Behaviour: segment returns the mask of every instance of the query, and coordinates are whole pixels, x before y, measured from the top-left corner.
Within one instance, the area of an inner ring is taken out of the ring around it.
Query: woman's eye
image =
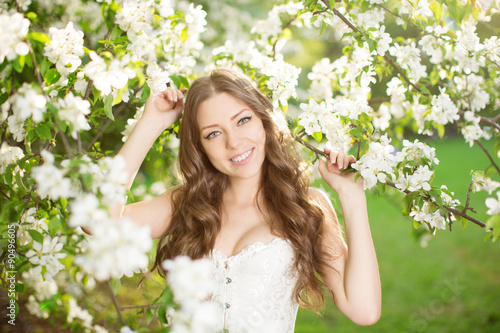
[[[238,125],[241,125],[246,123],[251,120],[252,116],[248,116],[250,117],[245,117],[239,120]]]
[[[221,133],[217,131],[215,131],[210,133],[204,138],[207,139],[212,139],[216,137]]]

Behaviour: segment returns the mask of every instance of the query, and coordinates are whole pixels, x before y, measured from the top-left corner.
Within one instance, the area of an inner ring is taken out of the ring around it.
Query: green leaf
[[[182,76],[178,76],[178,78],[179,78],[181,82],[183,87],[188,88],[190,87],[190,85],[186,77]]]
[[[321,142],[322,140],[322,136],[323,138],[322,132],[315,132],[317,133],[313,133],[312,136],[317,142]]]
[[[12,63],[13,66],[15,70],[19,73],[21,73],[23,71],[24,63],[24,58],[22,62],[20,59],[22,57],[16,57]]]
[[[12,185],[13,177],[13,170],[16,166],[16,164],[11,164],[9,165],[8,165],[4,174],[5,178],[5,181],[7,185]]]
[[[435,19],[437,23],[438,22],[441,20],[442,16],[442,8],[441,4],[437,1],[433,1],[433,2],[429,4],[429,7],[433,13]]]
[[[321,25],[320,36],[324,34],[326,30],[327,26],[326,22],[324,20]]]
[[[420,225],[420,223],[414,220],[413,221],[413,225],[415,229],[419,229]]]
[[[161,324],[165,324],[167,323],[166,312],[166,306],[163,306],[159,308],[157,317]]]
[[[50,40],[48,36],[44,33],[39,32],[31,31],[28,36],[31,39],[45,44],[46,43],[50,42]]]
[[[434,123],[433,127],[437,129],[439,137],[442,139],[445,133],[445,129],[444,125],[440,124]]]
[[[492,242],[495,242],[500,236],[500,214],[493,216],[486,222],[486,228],[487,230],[492,229],[490,232],[492,233]]]
[[[46,125],[42,123],[37,127],[35,128],[36,134],[42,139],[47,140],[51,140],[52,138],[51,132],[47,125]]]
[[[61,75],[60,74],[57,70],[56,68],[51,68],[53,69],[48,70],[44,78],[46,82],[50,85],[56,83],[59,79]]]
[[[178,77],[180,76],[171,75],[173,76],[170,76],[171,79],[174,84],[177,88],[181,88],[180,87],[182,83],[180,78]]]
[[[150,89],[149,85],[145,84],[144,86],[143,84],[143,89],[141,95],[141,99],[144,100],[148,99],[150,95]]]
[[[36,230],[28,230],[28,232],[33,239],[37,242],[41,244],[43,244],[43,235],[39,232]]]
[[[114,116],[112,112],[113,95],[111,94],[110,94],[106,96],[104,100],[104,109],[106,116],[110,119],[114,121]]]

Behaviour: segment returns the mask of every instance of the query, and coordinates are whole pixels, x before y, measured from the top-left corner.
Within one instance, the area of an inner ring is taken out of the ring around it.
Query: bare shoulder
[[[334,209],[331,203],[330,199],[328,195],[324,190],[314,187],[309,187],[309,196],[312,201],[320,205],[322,208],[330,210],[334,213]]]
[[[137,224],[150,227],[152,238],[158,238],[162,236],[170,224],[173,211],[173,197],[178,187],[172,187],[161,194],[151,199],[138,202],[125,206],[123,214],[124,215],[132,219]]]

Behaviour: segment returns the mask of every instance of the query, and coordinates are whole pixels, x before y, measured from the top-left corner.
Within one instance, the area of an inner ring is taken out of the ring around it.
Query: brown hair
[[[184,182],[172,193],[173,211],[170,225],[162,236],[158,245],[156,259],[152,270],[160,267],[163,260],[173,258],[178,255],[187,255],[194,259],[198,259],[210,254],[221,227],[221,211],[223,192],[228,182],[227,176],[214,168],[201,148],[200,135],[196,119],[197,109],[202,102],[220,93],[227,93],[240,100],[250,107],[262,121],[266,134],[266,157],[264,161],[260,189],[268,214],[266,220],[272,231],[289,240],[293,248],[295,257],[294,266],[298,275],[298,281],[294,291],[295,299],[303,306],[322,306],[324,302],[324,285],[317,274],[323,275],[327,266],[327,261],[336,257],[331,248],[327,253],[322,243],[325,225],[325,215],[322,206],[309,196],[309,177],[303,166],[290,134],[280,131],[271,117],[272,103],[245,77],[227,69],[217,69],[207,76],[197,79],[188,90],[179,132],[180,143],[179,152],[179,163]],[[334,216],[335,223],[336,241],[342,242],[342,234]]]

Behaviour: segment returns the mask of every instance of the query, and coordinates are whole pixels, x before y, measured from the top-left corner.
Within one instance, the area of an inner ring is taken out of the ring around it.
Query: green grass
[[[383,295],[382,304],[382,316],[378,323],[369,327],[362,327],[354,324],[329,302],[322,316],[318,317],[310,310],[299,310],[295,332],[301,333],[312,332],[333,332],[337,333],[354,332],[500,332],[500,251],[499,242],[484,241],[485,230],[469,222],[464,230],[459,223],[455,224],[452,232],[445,230],[438,230],[436,236],[430,240],[425,248],[416,240],[411,219],[401,215],[401,197],[368,195],[368,202],[370,222],[380,268]],[[489,164],[486,157],[478,146],[471,148],[458,140],[452,139],[431,145],[435,146],[440,163],[437,167],[434,185],[447,184],[450,190],[455,192],[457,198],[464,202],[470,181],[470,169],[482,170]],[[480,211],[485,212],[484,200],[488,195],[484,192],[472,193],[471,204]],[[474,217],[486,221],[486,216],[483,212]]]

